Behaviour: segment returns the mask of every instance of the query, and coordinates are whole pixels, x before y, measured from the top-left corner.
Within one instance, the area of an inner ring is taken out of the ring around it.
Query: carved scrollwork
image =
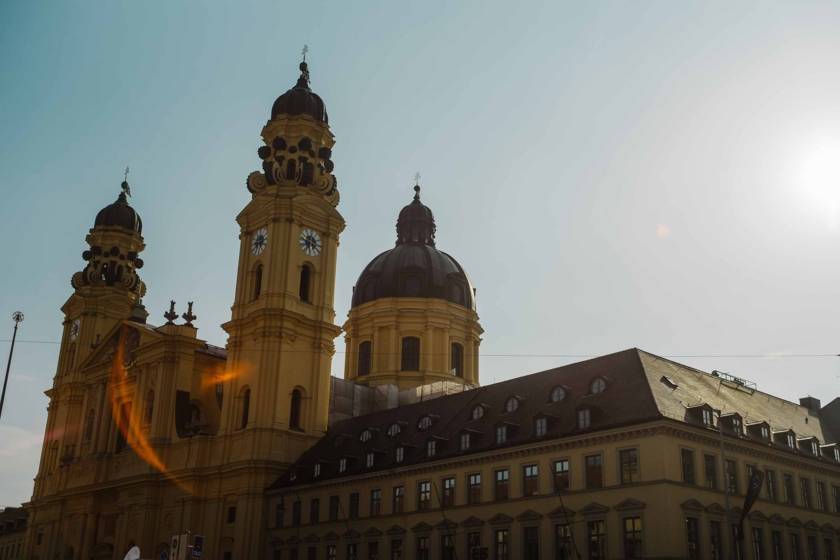
[[[256,193],[261,192],[268,186],[268,182],[265,175],[258,171],[254,171],[248,175],[246,183],[248,190],[252,193]]]
[[[295,185],[308,188],[317,193],[337,202],[335,194],[337,183],[332,173],[334,166],[331,149],[325,146],[316,149],[315,141],[305,135],[300,137],[290,138],[278,136],[258,149],[258,155],[262,160],[263,176],[267,185]],[[253,173],[248,180],[248,189],[252,192],[257,192],[258,183],[252,184]]]

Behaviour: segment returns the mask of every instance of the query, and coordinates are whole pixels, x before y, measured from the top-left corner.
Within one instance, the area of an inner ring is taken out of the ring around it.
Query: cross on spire
[[[303,62],[306,62],[306,56],[309,51],[309,49],[308,45],[304,44],[304,45],[301,52],[302,56]]]
[[[121,185],[122,190],[123,194],[129,197],[131,196],[131,192],[127,179],[129,172],[129,166],[126,166],[124,174],[124,180]]]
[[[418,172],[414,174],[415,185],[419,185],[419,181],[421,177],[420,173]]]

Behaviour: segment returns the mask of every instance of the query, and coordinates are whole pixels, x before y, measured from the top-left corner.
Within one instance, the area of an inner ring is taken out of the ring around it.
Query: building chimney
[[[806,397],[800,398],[800,405],[806,408],[810,411],[814,413],[819,413],[821,406],[820,400],[810,396]]]

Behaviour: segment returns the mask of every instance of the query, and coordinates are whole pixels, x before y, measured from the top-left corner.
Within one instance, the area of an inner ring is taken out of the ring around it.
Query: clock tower
[[[231,320],[222,326],[229,335],[227,369],[223,383],[222,433],[228,436],[227,459],[266,459],[281,469],[296,459],[326,431],[328,422],[331,362],[335,338],[339,333],[333,307],[337,249],[345,221],[336,208],[339,198],[331,157],[334,141],[323,100],[310,89],[307,63],[303,61],[296,85],[278,98],[273,105],[270,118],[262,131],[263,144],[258,151],[263,170],[251,173],[245,182],[252,198],[236,218],[241,230],[236,288]]]

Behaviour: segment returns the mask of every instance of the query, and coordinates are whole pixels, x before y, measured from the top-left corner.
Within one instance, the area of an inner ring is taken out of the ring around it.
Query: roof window
[[[393,423],[388,427],[387,432],[386,432],[388,436],[393,437],[401,433],[402,429],[399,423]]]
[[[511,397],[507,399],[504,408],[505,412],[510,413],[515,412],[519,407],[519,399],[516,397]]]
[[[560,386],[556,386],[551,390],[549,398],[550,402],[554,403],[562,401],[566,396],[566,391],[564,387]]]
[[[604,379],[600,377],[596,377],[590,384],[590,394],[598,394],[603,392],[606,388],[606,383]]]
[[[474,407],[472,411],[471,416],[472,420],[477,420],[481,419],[484,415],[485,413],[485,409],[484,405],[479,405],[475,407]]]
[[[372,433],[370,429],[366,429],[360,434],[359,438],[362,443],[367,442],[371,440],[372,438]]]
[[[419,430],[426,430],[430,428],[433,424],[433,420],[431,416],[425,415],[420,418],[417,425]]]

